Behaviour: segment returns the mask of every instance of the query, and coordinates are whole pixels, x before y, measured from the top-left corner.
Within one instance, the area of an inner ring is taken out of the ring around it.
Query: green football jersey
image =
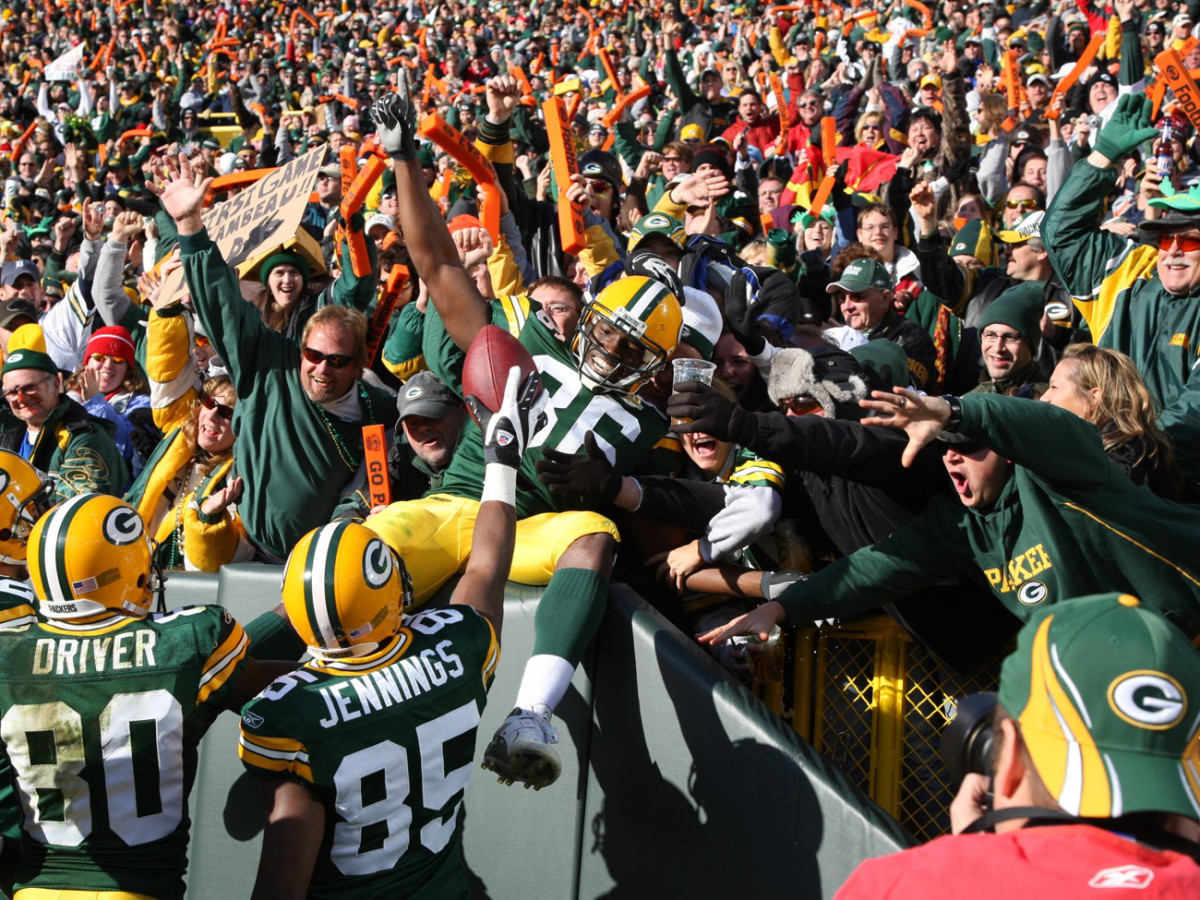
[[[259,777],[293,779],[311,789],[325,805],[325,831],[307,897],[346,900],[381,897],[435,900],[468,896],[468,884],[461,843],[461,804],[473,766],[475,734],[499,656],[499,645],[489,622],[469,606],[431,609],[405,619],[396,640],[382,651],[362,660],[313,661],[276,681],[243,709],[239,754],[248,770]]]
[[[9,860],[16,858],[21,836],[22,812],[13,784],[12,770],[6,757],[0,756],[0,837],[3,841],[0,857],[0,871],[7,867]],[[18,629],[33,624],[36,620],[35,606],[37,597],[28,583],[0,576],[0,631]]]
[[[598,445],[620,474],[673,474],[683,462],[678,442],[668,431],[669,422],[661,411],[631,395],[593,391],[582,381],[575,358],[540,319],[538,302],[519,295],[492,302],[493,322],[515,334],[532,355],[550,400],[546,411],[550,422],[524,455],[518,474],[517,513],[519,519],[543,513],[589,508],[582,499],[552,494],[537,476],[536,467],[543,446],[570,454],[582,452],[587,431],[594,432]],[[434,492],[479,499],[484,475],[483,442],[475,423],[469,420],[440,487]],[[433,373],[460,392],[462,354],[446,334],[443,324],[431,306],[427,312],[426,361]]]
[[[196,771],[198,742],[227,701],[243,670],[249,641],[240,625],[221,607],[190,607],[140,619],[118,616],[87,626],[41,620],[22,628],[0,629],[0,734],[5,759],[12,767],[23,816],[22,856],[17,874],[17,887],[131,892],[166,900],[183,898],[189,824],[187,800]]]

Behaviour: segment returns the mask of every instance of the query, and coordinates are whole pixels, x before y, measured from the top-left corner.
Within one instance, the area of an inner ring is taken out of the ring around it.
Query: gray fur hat
[[[784,400],[808,396],[819,402],[828,417],[837,417],[837,404],[855,403],[868,395],[868,386],[861,364],[849,353],[834,347],[816,346],[808,349],[790,348],[779,351],[772,359],[768,388],[769,398],[778,405]]]

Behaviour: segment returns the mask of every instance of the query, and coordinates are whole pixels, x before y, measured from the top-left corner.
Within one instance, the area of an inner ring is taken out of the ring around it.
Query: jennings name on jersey
[[[370,657],[310,663],[276,681],[243,709],[239,754],[250,773],[267,778],[290,778],[310,788],[326,808],[325,830],[308,897],[348,899],[385,896],[434,898],[465,897],[468,892],[459,825],[461,804],[473,764],[476,731],[499,656],[499,646],[490,623],[470,606],[452,606],[405,618],[396,638]]]
[[[0,627],[0,732],[5,760],[12,767],[23,816],[22,858],[17,873],[17,887],[129,892],[169,900],[183,897],[189,823],[187,801],[196,772],[198,742],[227,702],[244,668],[249,641],[242,627],[221,607],[190,607],[144,618],[117,616],[84,626],[36,621],[17,627]]]

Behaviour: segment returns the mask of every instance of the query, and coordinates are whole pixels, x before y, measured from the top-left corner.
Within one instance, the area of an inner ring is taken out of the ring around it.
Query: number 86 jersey
[[[198,742],[228,701],[243,669],[249,642],[244,630],[224,609],[215,606],[185,608],[145,618],[119,616],[86,625],[40,622],[0,632],[0,732],[4,755],[12,768],[23,817],[22,855],[16,878],[18,887],[123,892],[170,900],[183,897],[189,822],[186,803],[196,771]]]
[[[385,896],[432,898],[465,897],[468,891],[459,824],[462,800],[473,766],[475,734],[499,657],[499,646],[490,622],[469,606],[451,606],[406,617],[396,637],[372,656],[310,663],[274,682],[243,709],[239,754],[248,770],[257,777],[293,779],[311,789],[325,805],[325,831],[307,897],[349,899]]]

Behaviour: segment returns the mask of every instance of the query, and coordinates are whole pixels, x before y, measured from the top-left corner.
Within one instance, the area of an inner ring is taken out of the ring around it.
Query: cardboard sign
[[[75,81],[79,76],[80,69],[83,65],[84,44],[79,44],[57,58],[43,69],[43,77],[47,82],[62,81]]]
[[[236,195],[208,209],[203,216],[204,225],[226,262],[243,277],[268,254],[289,243],[295,243],[309,198],[315,186],[318,171],[325,158],[325,148],[306,153],[262,178]],[[182,268],[169,275],[161,294],[175,302],[184,291]],[[323,260],[318,253],[317,260],[307,259],[314,275],[324,271]]]

